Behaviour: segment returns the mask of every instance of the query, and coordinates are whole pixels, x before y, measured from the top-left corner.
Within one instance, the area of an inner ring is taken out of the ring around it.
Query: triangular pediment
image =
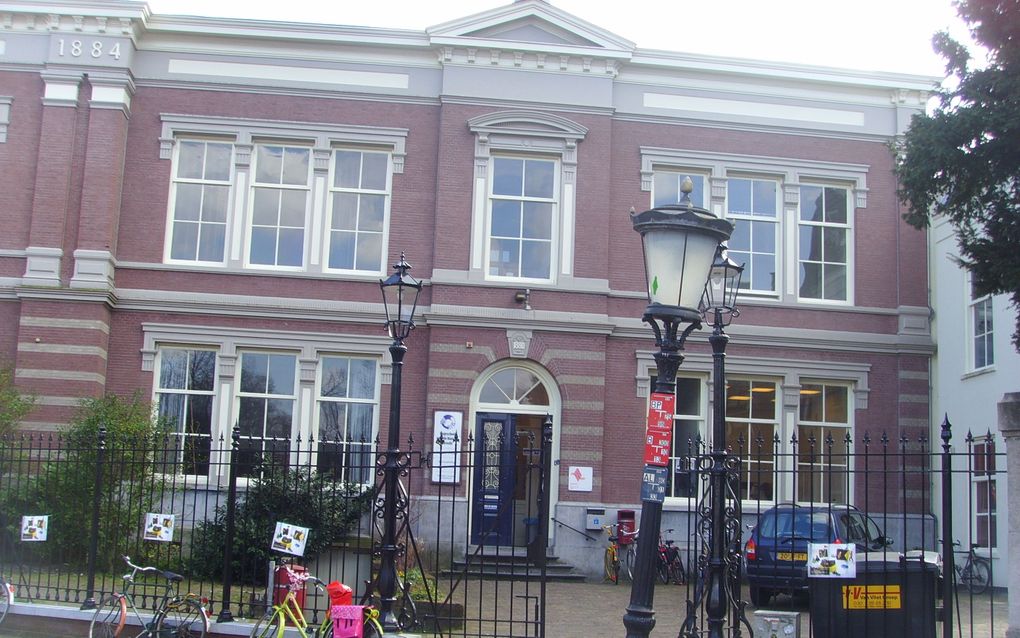
[[[464,34],[466,37],[557,45],[600,47],[599,43],[590,40],[575,32],[569,31],[545,20],[539,19],[533,16],[528,17],[489,27]]]
[[[518,48],[554,52],[562,50],[585,51],[595,56],[628,57],[635,48],[634,43],[561,10],[542,0],[524,0],[425,29],[433,44],[475,45],[481,47],[504,47],[509,49]]]

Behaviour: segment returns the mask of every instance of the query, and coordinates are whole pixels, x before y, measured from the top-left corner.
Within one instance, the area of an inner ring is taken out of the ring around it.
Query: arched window
[[[480,403],[516,406],[548,406],[550,402],[548,392],[544,384],[533,372],[521,367],[509,367],[493,373],[481,389],[479,399]]]

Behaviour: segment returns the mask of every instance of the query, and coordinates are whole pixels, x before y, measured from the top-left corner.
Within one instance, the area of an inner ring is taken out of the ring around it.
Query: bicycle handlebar
[[[183,576],[154,566],[140,566],[132,563],[128,555],[121,555],[127,566],[133,569],[131,573],[124,576],[125,579],[133,579],[135,575],[139,573],[146,574],[158,574],[168,581],[173,582],[179,582],[183,580]]]

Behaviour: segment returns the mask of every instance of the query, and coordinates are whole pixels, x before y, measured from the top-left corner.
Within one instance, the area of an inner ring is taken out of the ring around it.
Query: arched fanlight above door
[[[544,384],[533,372],[521,367],[510,367],[495,372],[486,382],[480,391],[479,402],[493,404],[541,406],[548,406],[550,402],[548,392]]]

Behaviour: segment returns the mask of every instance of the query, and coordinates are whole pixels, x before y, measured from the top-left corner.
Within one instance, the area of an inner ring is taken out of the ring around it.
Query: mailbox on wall
[[[605,508],[586,508],[586,530],[600,530],[605,523]]]

